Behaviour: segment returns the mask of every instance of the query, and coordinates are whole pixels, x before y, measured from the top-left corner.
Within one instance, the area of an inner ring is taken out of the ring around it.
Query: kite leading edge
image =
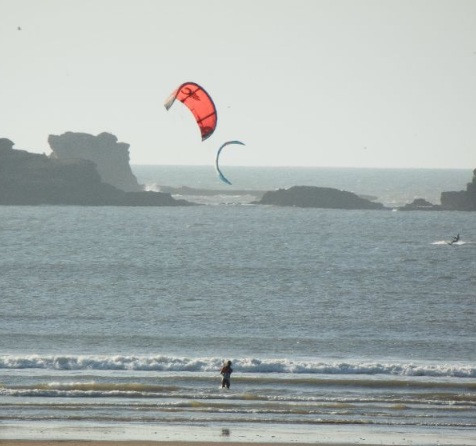
[[[202,141],[203,141],[210,137],[215,130],[217,123],[217,113],[215,105],[212,99],[203,87],[193,82],[186,82],[179,86],[169,97],[164,104],[168,111],[175,101],[177,99],[187,106],[194,116],[201,133]]]
[[[219,164],[219,159],[221,152],[223,148],[230,144],[234,144],[245,145],[245,144],[239,141],[233,140],[232,141],[228,141],[221,145],[217,152],[216,158],[215,161],[215,166],[220,179],[224,182],[230,185],[232,185],[232,183],[225,177],[220,169]]]

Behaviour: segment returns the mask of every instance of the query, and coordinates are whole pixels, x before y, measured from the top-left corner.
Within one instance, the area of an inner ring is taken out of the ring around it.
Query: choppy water
[[[476,262],[476,227],[473,213],[364,211],[280,208],[256,206],[203,206],[182,208],[0,207],[0,247],[1,301],[0,314],[0,427],[38,422],[168,425],[265,426],[375,426],[390,430],[409,428],[470,433],[476,428],[476,320],[475,308]],[[388,197],[387,202],[404,203],[396,170],[393,184],[387,171],[372,188],[356,192]],[[234,361],[231,391],[219,390],[219,368],[225,358]],[[141,182],[176,185],[158,169],[155,176],[149,167],[149,178],[138,176]],[[204,170],[198,169],[196,180],[184,185],[203,188]],[[450,247],[445,241],[459,231],[462,242]],[[296,184],[305,184],[306,179],[290,168]],[[252,184],[252,189],[270,189],[266,173],[267,182]],[[419,196],[421,175],[412,180]],[[168,168],[170,177],[179,176],[181,169]],[[440,182],[454,174],[443,171]]]

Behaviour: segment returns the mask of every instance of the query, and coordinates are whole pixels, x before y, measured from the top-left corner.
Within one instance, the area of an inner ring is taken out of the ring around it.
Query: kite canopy
[[[219,167],[219,159],[221,152],[223,148],[230,144],[234,144],[245,145],[245,144],[239,141],[234,140],[232,141],[228,141],[223,144],[222,145],[218,150],[216,157],[215,164],[216,169],[220,179],[224,182],[230,185],[233,184],[224,176]]]
[[[164,104],[168,111],[175,101],[177,99],[187,106],[193,114],[201,132],[202,142],[212,135],[217,125],[217,114],[215,105],[209,94],[198,84],[191,82],[186,82],[179,86],[170,96]]]

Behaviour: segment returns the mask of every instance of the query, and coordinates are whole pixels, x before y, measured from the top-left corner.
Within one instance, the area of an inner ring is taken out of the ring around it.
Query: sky
[[[13,140],[15,149],[49,154],[48,135],[70,131],[94,134],[109,132],[130,145],[130,164],[205,165],[213,162],[218,147],[227,140],[241,140],[246,146],[229,146],[220,159],[223,165],[409,168],[476,168],[476,0],[29,0],[0,0],[0,136]],[[199,83],[210,93],[218,109],[218,125],[214,134],[203,143],[191,113],[179,101],[167,112],[162,104],[174,89],[187,80]]]

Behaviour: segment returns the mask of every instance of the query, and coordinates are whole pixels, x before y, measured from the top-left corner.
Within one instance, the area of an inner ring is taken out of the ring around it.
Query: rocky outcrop
[[[459,191],[441,192],[441,207],[446,210],[471,211],[476,211],[476,169],[473,169],[473,175],[472,182],[467,184],[466,191]]]
[[[353,193],[332,188],[308,186],[295,186],[288,189],[281,189],[265,193],[260,201],[254,202],[257,204],[283,206],[291,206],[308,208],[355,209],[383,209],[384,207],[381,203],[377,203],[364,199]]]
[[[2,137],[0,141],[0,205],[86,205],[103,206],[107,205],[124,206],[166,206],[191,205],[186,201],[173,199],[170,194],[157,192],[125,192],[113,186],[102,181],[95,164],[91,161],[82,159],[63,159],[51,158],[45,155],[35,154],[22,150],[14,150],[12,141]]]
[[[0,138],[0,151],[7,151],[13,148],[14,144],[10,139],[6,138]]]
[[[50,135],[48,141],[52,151],[51,157],[61,160],[67,160],[80,159],[92,161],[96,166],[96,168],[103,182],[111,185],[126,192],[136,192],[144,190],[139,184],[130,167],[129,160],[129,149],[130,145],[122,142],[118,142],[117,137],[109,133],[104,132],[96,136],[84,133],[67,132],[61,135]]]
[[[397,208],[400,210],[406,211],[421,210],[426,210],[424,211],[433,210],[441,210],[441,206],[432,204],[426,200],[421,198],[417,198],[411,203],[405,205],[405,206]]]

